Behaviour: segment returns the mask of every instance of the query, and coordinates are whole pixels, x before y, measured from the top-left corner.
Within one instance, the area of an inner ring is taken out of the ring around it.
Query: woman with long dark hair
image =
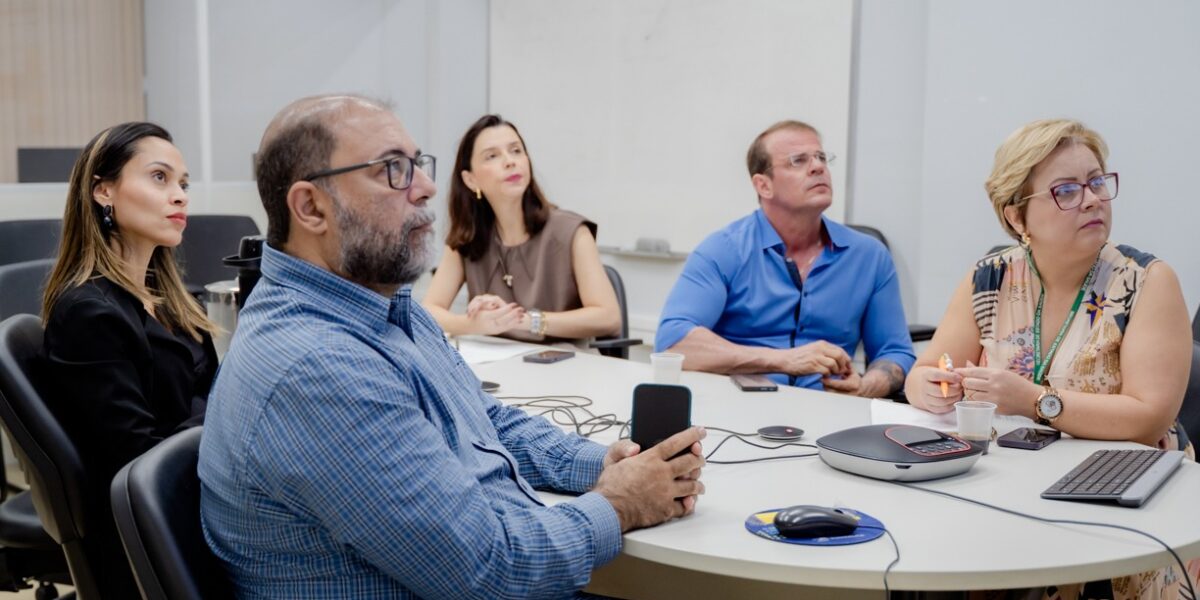
[[[545,199],[533,176],[532,166],[523,140],[515,126],[494,114],[480,118],[464,135],[457,152],[449,201],[450,227],[445,251],[423,303],[448,333],[496,335],[526,340],[549,341],[577,340],[616,334],[621,324],[615,293],[601,264],[595,238],[596,225],[578,214],[558,208]],[[448,308],[465,281],[470,299],[465,315],[452,313]]]
[[[84,542],[103,563],[92,567],[103,597],[137,597],[138,593],[116,532],[108,498],[111,479],[122,466],[181,428],[201,424],[217,362],[210,334],[216,329],[184,287],[172,251],[181,241],[187,218],[188,169],[168,132],[152,123],[134,122],[107,128],[86,144],[71,173],[58,258],[47,284],[41,313],[45,322],[44,373],[47,400],[77,446],[89,478],[89,529]]]

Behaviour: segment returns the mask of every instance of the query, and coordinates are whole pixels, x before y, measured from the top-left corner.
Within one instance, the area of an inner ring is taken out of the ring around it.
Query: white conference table
[[[879,518],[896,538],[902,556],[887,578],[892,590],[958,590],[1010,588],[1089,581],[1150,570],[1174,563],[1163,547],[1139,535],[1107,528],[1046,524],[939,496],[837,471],[813,457],[734,465],[707,465],[702,476],[707,489],[692,516],[625,535],[623,555],[681,569],[776,584],[882,590],[884,569],[895,556],[887,536],[863,544],[838,547],[813,547],[775,542],[752,535],[742,524],[751,513],[799,504],[849,507]],[[1038,494],[1096,449],[1136,445],[1065,438],[1039,451],[1000,448],[995,443],[970,471],[960,476],[917,484],[1047,518],[1074,519],[1124,525],[1153,534],[1172,546],[1185,561],[1200,556],[1200,466],[1189,461],[1141,508],[1044,500]],[[782,386],[777,393],[741,392],[724,376],[684,371],[680,383],[692,389],[692,423],[750,433],[765,425],[793,425],[805,430],[803,442],[811,443],[824,434],[871,422],[870,400]],[[593,412],[611,412],[627,420],[634,386],[651,379],[651,365],[580,353],[572,359],[552,364],[524,363],[519,356],[471,366],[480,378],[501,383],[497,397],[583,394],[594,400]],[[773,452],[749,447],[731,439],[712,459],[730,460],[816,450],[791,447]],[[711,430],[705,443],[706,453],[727,434]],[[618,433],[613,429],[592,437],[600,443],[611,443]]]

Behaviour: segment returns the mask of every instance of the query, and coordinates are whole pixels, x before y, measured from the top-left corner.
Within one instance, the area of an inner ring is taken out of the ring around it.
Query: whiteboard
[[[490,3],[489,109],[517,125],[526,141],[537,179],[550,201],[599,223],[599,244],[631,248],[639,237],[666,238],[674,252],[689,252],[709,233],[754,210],[758,204],[745,167],[745,153],[756,135],[777,120],[800,119],[821,130],[825,149],[843,159],[831,167],[836,199],[827,214],[838,220],[843,215],[850,106],[854,3],[816,0],[505,0]]]

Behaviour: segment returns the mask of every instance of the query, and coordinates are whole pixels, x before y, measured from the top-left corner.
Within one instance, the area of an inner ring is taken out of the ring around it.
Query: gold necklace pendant
[[[511,274],[504,274],[502,278],[507,287],[512,288],[513,277]]]

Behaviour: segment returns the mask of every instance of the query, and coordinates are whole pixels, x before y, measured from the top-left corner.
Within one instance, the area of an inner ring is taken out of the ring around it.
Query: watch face
[[[1062,409],[1062,403],[1060,398],[1054,395],[1046,394],[1039,400],[1039,410],[1044,417],[1049,418],[1053,418],[1058,416]]]

